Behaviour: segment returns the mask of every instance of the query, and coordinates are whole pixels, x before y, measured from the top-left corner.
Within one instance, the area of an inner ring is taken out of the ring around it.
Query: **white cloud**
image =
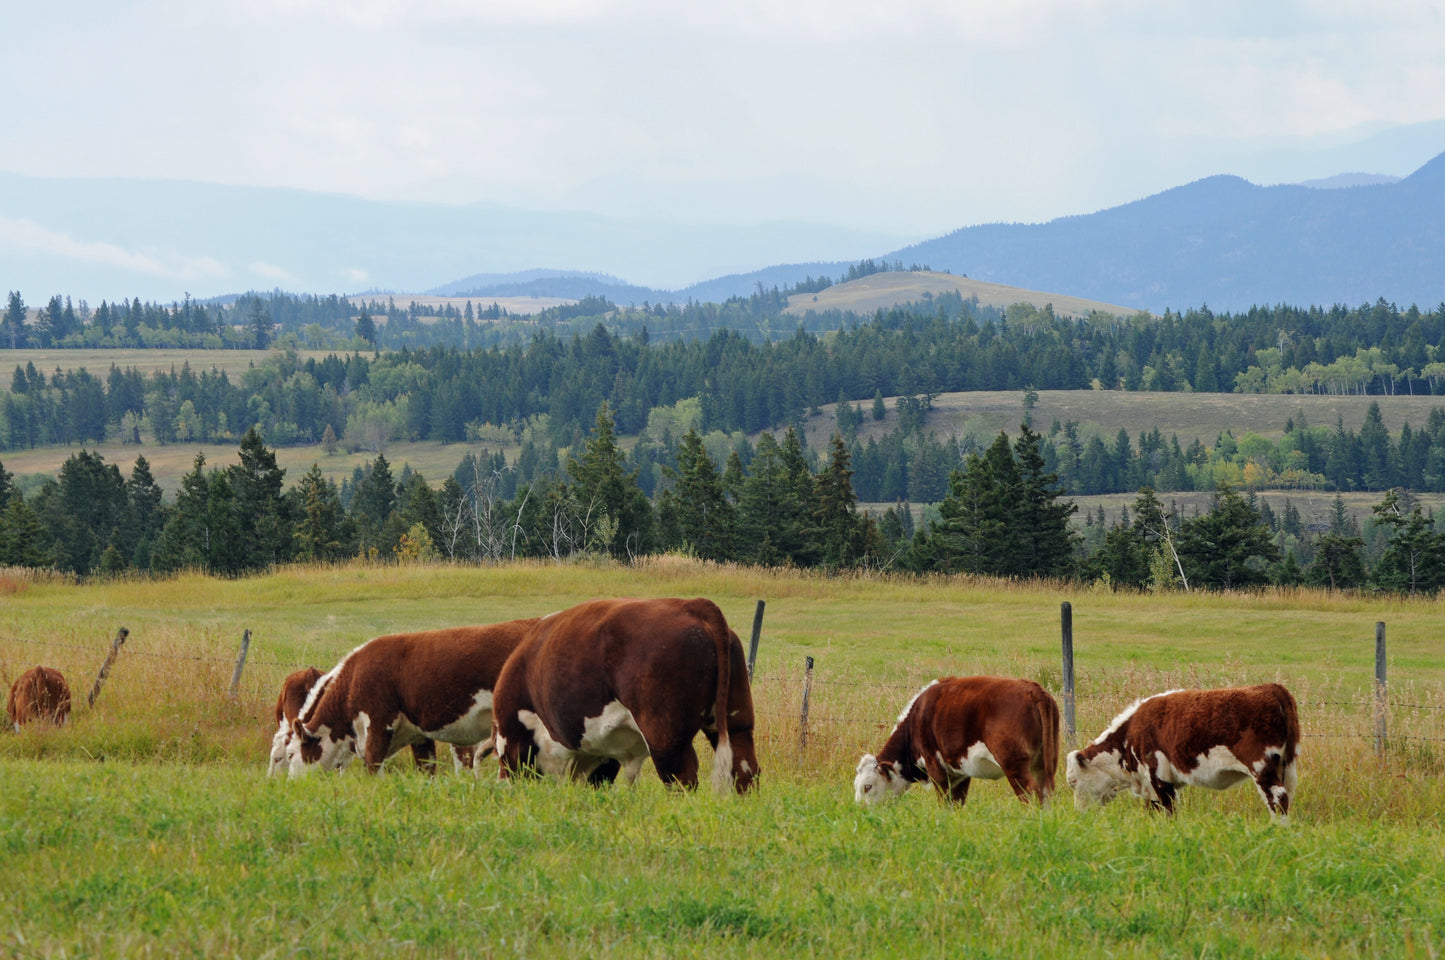
[[[112,243],[79,240],[66,233],[52,230],[26,219],[12,219],[0,216],[0,244],[20,253],[42,253],[71,260],[128,270],[147,275],[180,280],[219,278],[228,276],[230,272],[225,265],[210,257],[136,252]]]
[[[267,282],[295,284],[298,279],[289,271],[277,265],[258,260],[251,263],[248,268],[253,275]]]

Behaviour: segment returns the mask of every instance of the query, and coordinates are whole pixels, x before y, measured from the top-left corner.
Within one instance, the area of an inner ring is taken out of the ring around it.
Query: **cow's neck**
[[[878,765],[891,764],[894,770],[908,782],[917,782],[925,777],[926,773],[919,768],[913,753],[910,728],[908,717],[897,725],[887,741],[877,755]]]

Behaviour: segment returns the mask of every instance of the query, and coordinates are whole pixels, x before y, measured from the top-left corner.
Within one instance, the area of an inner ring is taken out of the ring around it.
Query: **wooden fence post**
[[[759,644],[765,605],[765,600],[758,600],[754,617],[747,664],[749,681],[751,682],[754,674],[754,668]]]
[[[1069,600],[1061,603],[1061,616],[1063,707],[1066,738],[1067,744],[1071,750],[1076,746],[1075,685],[1075,675],[1072,624],[1072,608]]]
[[[238,659],[234,669],[228,693],[231,700],[236,698],[243,669],[247,656],[252,632],[247,628],[243,633]]]
[[[805,677],[801,708],[800,725],[800,749],[805,749],[807,744],[809,705],[814,663],[813,656],[806,656]]]
[[[1378,757],[1383,757],[1387,732],[1386,641],[1386,627],[1384,622],[1377,622],[1375,629],[1375,681],[1374,700],[1376,752]]]
[[[128,628],[121,627],[114,639],[107,657],[102,666],[88,695],[88,707],[92,707],[109,672],[118,655],[121,646],[128,636]]]

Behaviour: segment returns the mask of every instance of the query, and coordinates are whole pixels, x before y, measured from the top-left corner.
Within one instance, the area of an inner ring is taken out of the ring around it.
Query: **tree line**
[[[445,558],[462,562],[494,562],[522,557],[610,557],[623,562],[656,552],[681,552],[709,560],[760,565],[972,574],[1012,578],[1069,578],[1133,588],[1234,589],[1277,583],[1432,594],[1445,585],[1445,535],[1405,490],[1391,490],[1374,509],[1367,538],[1338,497],[1328,530],[1311,533],[1288,502],[1282,517],[1226,484],[1217,491],[1209,511],[1186,517],[1146,488],[1113,525],[1088,515],[1082,525],[1042,455],[1042,438],[1024,422],[1014,439],[1003,433],[948,474],[946,495],[918,521],[903,502],[875,514],[859,509],[848,446],[836,433],[822,455],[808,450],[797,430],[761,434],[746,465],[736,447],[719,464],[696,429],[686,431],[655,495],[648,497],[617,442],[612,414],[604,403],[586,440],[564,464],[536,471],[527,481],[501,454],[467,456],[437,488],[407,467],[396,473],[382,454],[337,485],[314,464],[291,488],[256,430],[242,436],[237,465],[209,468],[200,453],[168,504],[142,455],[127,478],[98,454],[83,450],[69,457],[57,475],[27,497],[0,464],[0,565],[56,569],[82,576],[195,569],[231,577],[291,562],[401,562]]]

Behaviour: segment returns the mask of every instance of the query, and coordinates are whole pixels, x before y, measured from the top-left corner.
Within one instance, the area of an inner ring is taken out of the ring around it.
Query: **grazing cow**
[[[741,794],[759,773],[753,742],[753,705],[741,644],[715,603],[705,599],[618,599],[590,601],[542,619],[506,665],[495,689],[496,745],[503,779],[527,771],[586,780],[596,785],[613,781],[620,771],[631,784],[649,755],[662,782],[691,788],[697,784],[698,760],[692,741],[701,729],[715,750],[713,785],[724,792],[730,784]]]
[[[893,731],[878,755],[864,754],[858,765],[855,780],[855,801],[870,806],[903,794],[913,783],[929,779],[942,799],[964,804],[972,778],[1005,779],[1021,801],[1027,802],[1031,794],[1044,804],[1053,792],[1058,756],[1059,709],[1054,699],[1035,681],[1003,677],[944,677],[925,686],[904,708]]]
[[[436,740],[462,746],[482,745],[484,751],[491,746],[493,689],[504,662],[537,620],[526,619],[485,626],[462,627],[378,637],[352,651],[338,665],[318,679],[292,726],[286,749],[290,776],[298,776],[317,765],[326,770],[341,769],[353,755],[360,755],[369,771],[375,772],[387,757],[411,745],[419,765],[434,768]]]
[[[12,727],[17,733],[24,724],[35,722],[64,726],[71,708],[71,696],[69,688],[61,672],[52,668],[37,666],[20,675],[11,686],[7,706],[7,714]]]
[[[1093,803],[1105,804],[1125,789],[1172,814],[1177,789],[1188,784],[1219,790],[1252,778],[1273,819],[1287,823],[1291,795],[1297,784],[1296,760],[1300,747],[1300,729],[1296,704],[1288,690],[1277,683],[1209,690],[1173,690],[1136,701],[1116,717],[1107,730],[1091,744],[1067,755],[1066,779],[1075,792],[1076,806],[1082,811]]]
[[[298,716],[310,691],[323,673],[312,665],[289,674],[285,679],[275,707],[276,732],[273,736],[268,775],[277,775],[287,767],[288,763],[286,747],[291,733],[291,724]]]

